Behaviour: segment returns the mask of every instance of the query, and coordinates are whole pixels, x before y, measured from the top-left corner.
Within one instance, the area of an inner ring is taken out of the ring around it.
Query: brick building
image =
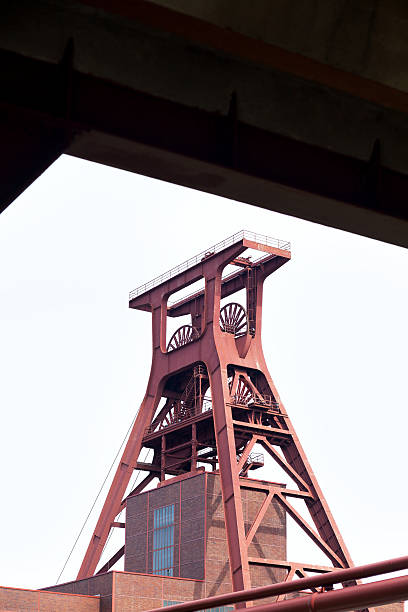
[[[99,612],[101,608],[99,596],[94,596],[78,594],[53,592],[45,590],[36,590],[6,587],[0,586],[0,612],[36,612],[40,611],[45,612]]]
[[[127,498],[124,571],[111,571],[88,578],[50,587],[42,591],[32,592],[13,589],[0,590],[0,610],[25,612],[30,610],[84,612],[140,612],[175,603],[199,599],[232,591],[219,473],[199,471],[161,482],[156,488]],[[272,501],[250,546],[249,551],[252,586],[257,587],[284,580],[287,571],[273,567],[267,561],[286,558],[286,515],[278,503]],[[250,528],[265,497],[264,485],[281,488],[285,485],[251,479],[251,488],[246,488],[242,478],[242,502],[246,531]],[[385,612],[401,612],[404,604],[394,604],[380,608]],[[233,606],[227,606],[218,612],[228,612]],[[259,490],[252,489],[254,483],[259,483]],[[42,603],[39,609],[36,597]]]
[[[125,540],[124,571],[109,571],[86,579],[73,581],[38,591],[0,587],[0,612],[28,612],[40,610],[44,612],[141,612],[178,602],[190,601],[232,591],[229,566],[227,541],[219,473],[199,471],[161,482],[156,488],[127,498]],[[249,547],[251,581],[253,588],[285,580],[286,570],[270,566],[270,560],[281,559],[283,565],[286,558],[286,515],[277,501],[272,501]],[[242,501],[246,532],[250,528],[265,497],[264,485],[282,488],[282,484],[251,480],[251,488],[245,488],[245,478],[242,483]],[[382,606],[382,612],[403,612],[403,603]],[[216,612],[229,612],[233,606],[225,606]],[[259,490],[253,490],[254,483],[259,483]]]
[[[200,472],[189,477],[175,478],[164,482],[156,489],[128,498],[125,545],[125,571],[141,573],[151,573],[204,581],[205,597],[232,590],[229,573],[227,542],[219,474],[211,472]],[[265,564],[252,564],[251,582],[254,587],[284,579],[284,572],[268,566],[267,559],[286,559],[286,516],[279,504],[273,502],[269,507],[258,531],[255,535],[249,549],[250,558],[265,558]],[[250,528],[265,497],[265,492],[243,488],[242,500],[246,531]],[[161,519],[162,508],[167,512],[163,527]]]
[[[158,483],[158,487],[127,498],[125,540],[124,572],[113,571],[86,579],[51,587],[50,590],[74,594],[100,595],[100,612],[118,612],[143,611],[172,603],[192,600],[232,591],[229,566],[227,540],[219,472],[198,471]],[[284,569],[277,569],[267,564],[270,559],[286,559],[286,515],[277,502],[272,501],[249,548],[250,558],[258,561],[251,563],[251,583],[255,587],[283,580],[286,573]],[[251,484],[259,482],[260,490],[245,489],[245,478],[243,482],[242,496],[243,510],[246,529],[250,528],[265,497],[263,486],[272,484],[280,489],[285,485],[251,480]]]

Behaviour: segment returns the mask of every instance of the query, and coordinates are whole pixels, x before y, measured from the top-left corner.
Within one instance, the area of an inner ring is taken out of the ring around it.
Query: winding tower
[[[290,244],[243,230],[130,293],[130,307],[152,313],[153,362],[147,389],[79,572],[78,579],[93,576],[111,529],[124,526],[116,520],[130,495],[139,494],[156,478],[162,486],[166,479],[180,479],[204,470],[219,474],[228,547],[229,567],[233,591],[251,588],[250,563],[266,562],[249,555],[249,547],[271,504],[275,504],[293,519],[328,559],[331,567],[344,568],[352,565],[349,554],[267,368],[261,342],[263,281],[291,259]],[[292,488],[249,477],[250,472],[263,465],[263,455],[253,451],[261,446],[293,482]],[[287,569],[286,579],[306,575],[306,571],[329,571],[329,567],[308,566],[304,563],[268,559],[269,565]],[[242,489],[262,492],[262,501],[250,525],[245,525],[242,502]],[[126,496],[130,480],[135,469],[146,473],[140,484]],[[97,573],[106,572],[124,553],[123,546]],[[294,499],[300,499],[307,509],[309,520],[296,509]],[[151,449],[152,462],[141,461],[142,448]],[[168,330],[177,318],[183,322],[172,335]]]

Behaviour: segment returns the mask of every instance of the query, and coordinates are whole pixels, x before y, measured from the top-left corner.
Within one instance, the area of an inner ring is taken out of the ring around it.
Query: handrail
[[[193,407],[189,407],[190,413],[191,411],[191,416],[177,422],[172,423],[161,427],[162,423],[160,421],[154,424],[149,425],[145,430],[145,434],[143,435],[148,435],[169,427],[177,426],[181,424],[186,424],[190,422],[199,415],[212,410],[212,398],[203,398],[202,405],[198,406],[193,409]]]
[[[262,463],[263,466],[264,462],[264,454],[262,453],[250,453],[246,461],[247,465],[249,463]]]
[[[323,575],[303,578],[290,582],[282,582],[270,585],[230,593],[178,604],[171,606],[151,610],[150,612],[193,612],[235,603],[255,600],[266,597],[275,596],[322,586],[331,586],[338,583],[343,583],[382,574],[408,569],[408,556],[405,556],[356,567],[341,569],[336,569]],[[287,602],[281,602],[272,606],[279,606]],[[362,588],[370,585],[358,585]],[[396,579],[381,582],[391,582]],[[372,585],[381,583],[369,583]]]
[[[180,264],[161,275],[142,285],[130,292],[129,297],[130,301],[152,289],[167,281],[204,260],[245,238],[269,246],[275,247],[284,250],[290,251],[290,242],[281,240],[252,232],[247,230],[242,230],[233,235]]]
[[[278,412],[279,412],[279,402],[275,401],[274,397],[272,395],[262,394],[258,393],[257,395],[252,395],[247,399],[243,398],[241,394],[234,394],[231,399],[232,399],[231,404],[238,406],[244,406],[250,408],[253,406],[261,406],[271,408]]]

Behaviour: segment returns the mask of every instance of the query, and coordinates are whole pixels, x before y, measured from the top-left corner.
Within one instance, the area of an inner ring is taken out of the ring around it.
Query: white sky
[[[407,374],[408,250],[187,189],[63,156],[0,216],[0,373],[1,430],[0,585],[34,588],[54,584],[101,483],[144,394],[150,367],[150,314],[128,309],[128,291],[242,228],[292,241],[292,260],[268,279],[265,289],[263,343],[269,369],[356,565],[406,554],[408,530],[406,515],[408,488],[406,484]],[[99,504],[61,580],[74,579],[97,517]],[[290,543],[289,559],[313,562],[305,547],[296,555]]]

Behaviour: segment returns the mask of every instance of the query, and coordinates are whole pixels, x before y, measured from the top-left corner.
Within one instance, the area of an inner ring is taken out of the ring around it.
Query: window
[[[165,576],[173,576],[174,556],[174,504],[160,508],[154,510],[153,552],[153,574],[157,574]]]
[[[222,606],[214,608],[210,608],[205,610],[197,611],[200,612],[231,612],[235,611],[233,606],[227,606],[229,605],[225,606]],[[164,600],[163,603],[163,607],[165,607],[175,605],[184,602],[168,600]]]

